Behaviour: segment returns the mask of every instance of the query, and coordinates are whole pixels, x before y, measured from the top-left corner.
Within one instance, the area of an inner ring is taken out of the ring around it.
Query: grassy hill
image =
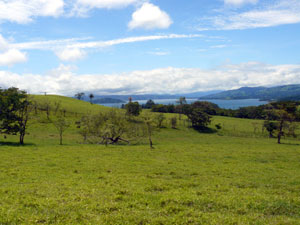
[[[264,87],[243,87],[239,89],[221,92],[221,93],[214,94],[201,97],[201,99],[250,99],[271,100],[277,100],[281,99],[290,100],[288,99],[295,100],[300,100],[300,85],[298,84],[296,85],[287,85],[275,87],[268,88]]]
[[[17,146],[17,136],[8,136],[5,140],[1,136],[0,143],[1,160],[0,165],[0,224],[300,224],[300,163],[299,140],[285,138],[282,145],[276,144],[276,140],[267,138],[268,134],[260,129],[263,121],[218,117],[214,117],[211,127],[221,123],[222,129],[213,133],[201,133],[189,128],[184,120],[179,120],[178,129],[171,129],[168,121],[164,124],[166,128],[156,132],[153,138],[155,150],[150,150],[145,140],[133,145],[113,145],[106,147],[102,145],[82,144],[82,139],[74,122],[86,112],[95,113],[111,109],[74,99],[57,96],[32,96],[40,105],[50,101],[52,108],[60,101],[61,107],[67,109],[67,117],[73,124],[65,133],[63,146],[58,145],[58,134],[54,126],[45,120],[46,113],[40,110],[30,122],[29,133],[25,138],[26,146]],[[168,118],[175,116],[169,113]],[[56,117],[51,112],[50,117]]]

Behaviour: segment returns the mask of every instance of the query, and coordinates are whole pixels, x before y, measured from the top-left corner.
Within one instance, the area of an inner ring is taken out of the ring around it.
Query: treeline
[[[192,127],[199,129],[205,129],[210,122],[210,118],[215,115],[239,118],[252,119],[258,119],[265,120],[263,126],[269,133],[270,138],[276,137],[279,145],[281,141],[281,137],[288,136],[296,137],[297,124],[293,123],[300,121],[300,110],[298,110],[300,103],[299,101],[286,101],[272,102],[268,104],[257,106],[242,107],[236,110],[220,108],[219,106],[213,103],[205,101],[197,101],[191,104],[188,104],[183,96],[177,101],[177,105],[172,104],[168,105],[156,104],[150,99],[143,107],[149,109],[150,107],[152,112],[185,114],[192,123]],[[222,128],[220,127],[216,129]]]
[[[230,117],[250,119],[259,119],[264,120],[268,118],[272,120],[276,120],[279,118],[274,114],[271,119],[268,111],[276,109],[280,107],[291,108],[296,108],[300,105],[300,101],[288,101],[272,102],[268,104],[258,106],[254,106],[242,107],[238,109],[232,110],[234,109],[227,109],[221,108],[216,104],[210,102],[204,101],[197,101],[191,104],[184,103],[175,105],[173,104],[166,105],[160,104],[156,104],[150,99],[146,104],[142,105],[142,108],[149,109],[153,112],[168,113],[184,113],[187,109],[194,108],[198,108],[210,115],[214,115]],[[300,115],[296,115],[296,120],[300,120]]]

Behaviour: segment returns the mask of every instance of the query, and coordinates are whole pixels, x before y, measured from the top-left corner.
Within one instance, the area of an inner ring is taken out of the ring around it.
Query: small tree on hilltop
[[[84,97],[85,93],[81,92],[80,92],[76,94],[75,93],[75,97],[79,100],[80,100]]]
[[[91,93],[89,96],[90,100],[90,103],[93,104],[93,101],[92,101],[94,97],[95,96]]]

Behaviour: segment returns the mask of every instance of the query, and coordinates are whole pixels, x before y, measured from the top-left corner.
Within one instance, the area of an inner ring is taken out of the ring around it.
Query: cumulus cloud
[[[79,91],[92,92],[98,94],[128,94],[165,93],[182,93],[198,91],[219,90],[238,88],[244,86],[263,86],[292,84],[299,83],[300,75],[300,65],[271,65],[255,62],[250,62],[241,64],[228,65],[212,70],[205,70],[197,68],[175,68],[171,67],[167,68],[156,69],[148,71],[134,71],[129,73],[113,74],[78,74],[74,73],[71,67],[62,65],[58,68],[44,75],[24,74],[21,75],[4,71],[0,71],[0,87],[6,87],[15,86],[33,93],[38,93],[46,91],[53,94],[72,95]]]
[[[228,5],[240,6],[246,4],[250,3],[251,4],[255,4],[260,0],[224,0],[224,3]]]
[[[2,53],[0,53],[0,66],[11,66],[17,63],[27,62],[27,58],[26,54],[16,49],[10,49]]]
[[[62,14],[64,10],[64,1],[62,0],[20,0],[0,0],[0,21],[6,21],[15,22],[23,24],[26,23],[31,22],[34,17],[41,16],[51,16],[56,17]]]
[[[202,18],[203,25],[199,25],[198,30],[214,30],[212,29],[221,30],[251,29],[254,28],[270,27],[287,24],[291,24],[300,23],[300,2],[296,0],[279,0],[274,3],[267,5],[262,5],[257,8],[242,12],[226,12],[223,14],[213,17],[206,18]]]
[[[149,30],[158,28],[159,29],[165,29],[169,27],[172,23],[172,21],[168,14],[160,9],[159,7],[147,2],[146,2],[138,9],[132,14],[132,19],[128,25],[129,28],[132,29],[140,28]]]
[[[67,48],[61,51],[56,52],[56,54],[60,60],[65,61],[75,61],[84,58],[84,56],[87,54],[84,51],[78,48]]]

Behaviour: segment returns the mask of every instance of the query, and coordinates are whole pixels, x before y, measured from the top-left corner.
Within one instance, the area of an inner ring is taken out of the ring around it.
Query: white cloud
[[[116,39],[105,41],[85,41],[85,39],[75,39],[77,38],[71,39],[54,40],[42,41],[32,42],[14,43],[10,43],[7,45],[11,48],[14,48],[24,50],[30,50],[34,49],[45,50],[55,50],[65,48],[77,48],[81,49],[96,48],[103,48],[123,44],[139,42],[159,40],[168,39],[174,39],[197,38],[205,37],[200,34],[169,34],[167,35],[159,35],[141,36]]]
[[[0,51],[8,50],[7,49],[8,43],[6,39],[0,34]]]
[[[17,63],[27,62],[27,58],[26,54],[16,49],[10,49],[4,52],[5,53],[0,53],[0,66],[11,66]]]
[[[74,2],[72,6],[71,7],[71,11],[68,16],[87,16],[89,11],[92,9],[96,8],[101,9],[118,9],[126,7],[130,5],[134,5],[142,3],[145,0],[77,0],[73,0]]]
[[[199,38],[204,37],[203,35],[195,34],[171,34],[167,35],[160,35],[144,36],[124,38],[120,39],[116,39],[105,41],[86,41],[86,38],[78,39],[67,39],[59,40],[39,41],[34,42],[12,43],[8,43],[4,38],[3,40],[4,45],[11,49],[26,50],[47,50],[54,51],[59,58],[64,61],[72,61],[80,59],[84,57],[87,53],[82,49],[98,49],[122,44],[139,42],[159,40],[168,39],[176,39]],[[0,51],[1,47],[2,40],[0,35]]]
[[[62,14],[64,10],[64,1],[62,0],[8,0],[0,0],[0,21],[7,21],[21,23],[21,24],[31,22],[34,17],[41,16],[51,16],[56,17]]]
[[[135,3],[142,0],[77,0],[77,4],[83,6],[91,8],[108,8],[106,9],[119,8],[125,7],[127,6]]]
[[[61,61],[75,61],[81,59],[85,57],[87,53],[84,49],[99,49],[116,45],[139,42],[159,40],[166,39],[172,39],[197,38],[204,37],[203,35],[195,34],[191,35],[181,34],[157,35],[147,36],[132,37],[119,39],[115,39],[106,41],[86,41],[90,38],[78,38],[57,40],[39,41],[30,42],[16,43],[8,42],[0,33],[0,52],[5,51],[4,53],[0,53],[1,59],[0,65],[12,65],[18,63],[25,62],[27,59],[26,54],[20,51],[29,50],[36,50],[53,51]],[[164,53],[156,53],[161,55]]]
[[[134,71],[129,73],[115,74],[76,74],[72,72],[72,68],[62,65],[58,68],[44,75],[22,74],[16,74],[5,71],[0,71],[0,87],[6,87],[15,86],[27,90],[31,93],[38,93],[46,91],[53,94],[74,95],[77,91],[92,92],[98,94],[131,94],[154,93],[182,93],[198,91],[202,91],[238,88],[244,86],[263,86],[292,84],[299,83],[300,77],[300,65],[278,65],[276,66],[255,62],[242,63],[244,64],[227,65],[217,69],[209,70],[205,70],[197,68],[164,68],[147,71]]]
[[[59,58],[60,60],[65,61],[75,61],[84,58],[84,56],[87,54],[84,51],[78,48],[67,48],[61,51],[56,52],[56,54]]]
[[[216,49],[225,48],[228,46],[226,45],[215,45],[210,47],[210,48]]]
[[[170,52],[160,51],[156,51],[152,52],[149,52],[149,54],[159,56],[165,56],[170,54]]]
[[[262,5],[254,9],[242,12],[234,12],[230,11],[218,16],[207,18],[202,18],[202,23],[207,23],[202,25],[198,26],[198,30],[227,30],[246,29],[267,27],[271,27],[280,25],[300,23],[300,1],[294,0],[279,0],[268,5]]]
[[[260,0],[224,0],[224,3],[230,5],[239,6],[250,3],[251,4],[255,4]]]
[[[132,19],[128,25],[129,28],[132,29],[141,28],[149,30],[158,28],[159,29],[165,29],[169,27],[172,23],[172,21],[168,14],[160,9],[159,7],[152,4],[146,2],[138,9],[132,14]]]

